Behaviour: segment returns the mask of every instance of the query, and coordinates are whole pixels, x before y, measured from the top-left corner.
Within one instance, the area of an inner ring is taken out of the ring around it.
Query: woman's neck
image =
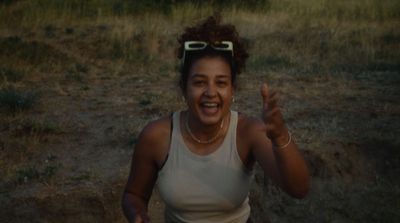
[[[200,139],[198,140],[206,141],[211,139],[216,136],[219,135],[219,137],[225,128],[227,122],[226,118],[228,115],[223,116],[221,120],[217,123],[213,124],[205,124],[203,123],[188,111],[187,110],[185,117],[184,122],[185,120],[188,129],[185,130],[187,130],[189,134],[193,134],[195,138]]]

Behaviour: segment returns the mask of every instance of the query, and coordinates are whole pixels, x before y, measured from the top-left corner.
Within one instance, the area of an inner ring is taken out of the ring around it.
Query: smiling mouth
[[[203,107],[210,108],[215,108],[219,107],[219,104],[218,103],[208,102],[203,102],[205,103],[201,103],[202,108]]]
[[[211,102],[204,102],[200,104],[201,109],[204,114],[209,115],[215,115],[218,111],[220,107],[220,104],[219,103]]]

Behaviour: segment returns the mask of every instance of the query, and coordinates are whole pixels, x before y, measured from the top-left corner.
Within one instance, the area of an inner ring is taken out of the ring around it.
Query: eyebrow
[[[192,78],[198,78],[196,77],[200,78],[204,78],[208,76],[205,74],[200,73],[196,73],[192,75]],[[217,76],[216,74],[217,78],[229,78],[229,75],[227,74],[218,74]]]

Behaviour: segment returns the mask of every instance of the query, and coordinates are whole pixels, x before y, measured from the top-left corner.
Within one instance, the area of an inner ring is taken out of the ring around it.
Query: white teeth
[[[216,107],[219,105],[216,103],[202,103],[203,106],[208,107]]]

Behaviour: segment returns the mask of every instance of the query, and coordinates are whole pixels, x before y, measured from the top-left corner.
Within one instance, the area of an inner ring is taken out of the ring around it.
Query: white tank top
[[[236,130],[238,119],[238,113],[231,110],[231,115],[230,126],[222,144],[219,148],[210,154],[206,155],[198,155],[189,150],[185,144],[181,133],[180,124],[180,112],[173,113],[173,128],[169,153],[168,157],[166,162],[158,174],[158,186],[161,196],[166,204],[165,217],[166,222],[176,222],[205,223],[209,222],[228,223],[245,223],[250,215],[250,207],[248,203],[248,196],[250,184],[253,175],[251,171],[248,171],[242,162],[237,151],[236,142]]]

